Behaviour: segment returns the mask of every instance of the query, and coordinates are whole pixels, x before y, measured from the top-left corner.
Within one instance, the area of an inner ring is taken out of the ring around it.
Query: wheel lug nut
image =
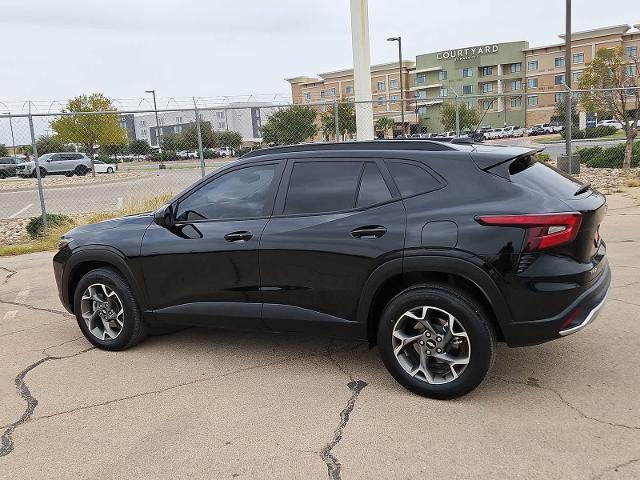
[[[430,333],[426,333],[426,337],[431,337],[431,334]]]
[[[427,350],[426,353],[427,355],[431,355],[431,351],[429,350]]]
[[[422,347],[423,346],[425,345],[425,342],[422,340],[420,340],[419,343]]]
[[[442,341],[442,337],[439,336],[435,339],[439,342]]]
[[[436,349],[437,353],[441,353],[442,351],[442,349],[440,348],[438,348]]]

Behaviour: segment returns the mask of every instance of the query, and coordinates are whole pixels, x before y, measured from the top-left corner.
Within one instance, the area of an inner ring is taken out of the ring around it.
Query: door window
[[[179,202],[176,214],[176,221],[187,221],[213,219],[252,218],[268,215],[272,206],[272,187],[276,178],[277,164],[252,166],[227,173],[209,182],[183,200]]]
[[[390,192],[377,165],[371,162],[367,162],[363,173],[358,194],[356,205],[357,208],[361,208],[390,200],[392,197]]]
[[[354,209],[357,186],[362,169],[362,162],[339,161],[315,162],[295,162],[290,178],[284,210],[284,214],[309,214]]]
[[[403,162],[386,162],[392,176],[401,193],[402,197],[406,197],[430,191],[439,188],[441,185],[439,181],[424,169],[416,165]]]

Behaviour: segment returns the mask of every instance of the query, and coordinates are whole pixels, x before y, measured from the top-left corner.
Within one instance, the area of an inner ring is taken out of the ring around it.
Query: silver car
[[[41,176],[45,176],[49,174],[63,174],[67,176],[72,176],[75,174],[79,176],[85,175],[91,171],[91,159],[84,153],[68,153],[51,153],[40,156],[38,160]],[[17,175],[24,177],[36,177],[35,161],[30,161],[17,166]]]

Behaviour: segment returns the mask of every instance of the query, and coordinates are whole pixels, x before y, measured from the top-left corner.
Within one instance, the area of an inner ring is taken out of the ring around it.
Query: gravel
[[[62,175],[56,175],[46,176],[43,180],[43,187],[68,186],[73,186],[97,183],[107,183],[138,178],[155,174],[155,172],[147,171],[129,171],[127,172],[119,172],[111,174],[99,174],[95,177],[88,175],[80,177],[76,176],[70,177],[66,177]],[[0,180],[0,191],[8,191],[31,190],[37,188],[37,178],[28,178],[12,177]]]

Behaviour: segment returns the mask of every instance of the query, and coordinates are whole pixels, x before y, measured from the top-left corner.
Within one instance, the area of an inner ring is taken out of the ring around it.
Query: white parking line
[[[118,197],[117,200],[117,209],[119,210],[123,208],[123,197]]]
[[[23,213],[33,206],[33,204],[29,204],[27,205],[18,211],[8,217],[9,218],[14,218]]]

